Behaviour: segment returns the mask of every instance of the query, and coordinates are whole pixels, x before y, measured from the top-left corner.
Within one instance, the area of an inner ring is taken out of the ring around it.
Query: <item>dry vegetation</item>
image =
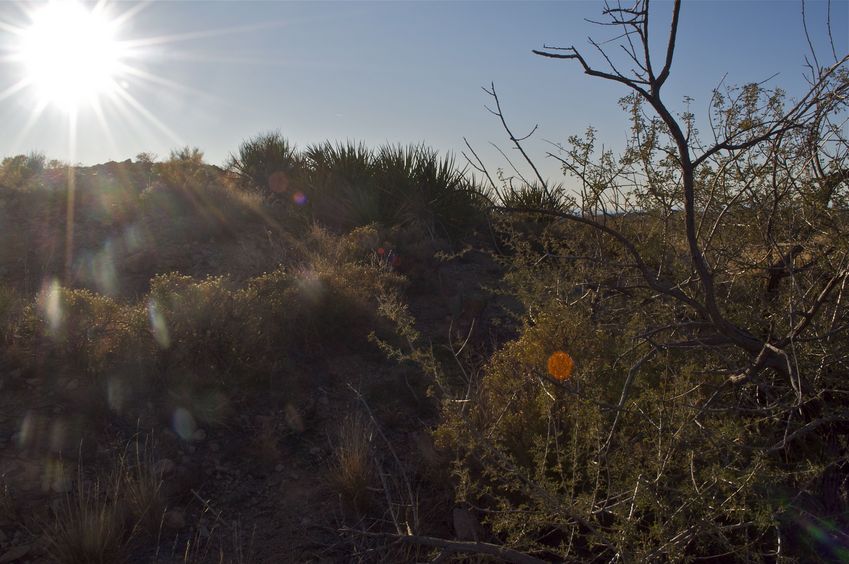
[[[0,170],[0,481],[0,562],[56,562],[509,561],[844,561],[849,559],[849,404],[849,310],[847,304],[849,185],[845,123],[849,77],[846,58],[810,70],[811,93],[797,101],[754,84],[713,93],[713,139],[700,140],[691,115],[675,117],[660,94],[671,69],[672,32],[663,69],[653,69],[638,44],[648,40],[648,3],[638,2],[633,10],[610,9],[605,14],[634,41],[623,43],[636,74],[597,70],[573,49],[541,51],[631,90],[623,100],[632,135],[624,155],[598,151],[593,129],[556,150],[570,190],[535,176],[497,179],[473,157],[482,185],[426,147],[383,147],[328,143],[300,150],[275,132],[245,141],[223,169],[205,164],[198,149],[183,148],[161,163],[149,155],[94,167],[68,167],[34,155],[6,158]],[[493,86],[493,105],[513,144],[527,155],[508,124]]]

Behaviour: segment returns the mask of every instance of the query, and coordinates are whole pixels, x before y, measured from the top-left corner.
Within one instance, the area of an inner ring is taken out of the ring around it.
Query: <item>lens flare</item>
[[[160,311],[156,301],[151,300],[148,305],[148,314],[151,326],[151,330],[156,341],[159,346],[164,349],[169,348],[171,343],[170,338],[170,334],[164,317]]]
[[[180,407],[173,412],[172,423],[173,429],[182,439],[187,440],[191,438],[197,427],[193,416],[187,409]]]
[[[64,316],[61,305],[61,286],[58,280],[54,278],[43,285],[38,300],[38,305],[39,309],[46,319],[49,331],[51,335],[55,335],[60,330]]]
[[[563,351],[555,351],[549,358],[547,364],[547,368],[550,375],[555,379],[559,381],[564,381],[570,378],[574,369],[574,362],[571,356],[567,353]]]

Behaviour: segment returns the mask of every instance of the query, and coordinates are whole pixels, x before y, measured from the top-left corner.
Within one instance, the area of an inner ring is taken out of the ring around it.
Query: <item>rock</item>
[[[205,430],[201,429],[197,429],[191,436],[191,440],[197,442],[201,442],[205,440],[207,436],[207,434]]]
[[[165,526],[171,529],[181,529],[186,526],[185,513],[181,510],[170,510],[165,513],[164,518],[164,522]]]
[[[19,560],[26,556],[30,552],[31,548],[29,545],[19,545],[21,546],[14,547],[10,549],[1,555],[0,556],[0,564],[5,564],[14,562]]]

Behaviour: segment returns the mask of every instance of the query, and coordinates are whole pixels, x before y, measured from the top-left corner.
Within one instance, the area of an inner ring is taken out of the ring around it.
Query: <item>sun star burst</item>
[[[31,25],[23,30],[17,59],[24,65],[28,82],[33,86],[41,99],[70,111],[76,110],[81,104],[96,102],[99,97],[113,92],[118,86],[116,80],[121,69],[122,47],[117,38],[117,24],[106,15],[100,4],[91,9],[77,2],[57,2],[53,1],[31,13]]]

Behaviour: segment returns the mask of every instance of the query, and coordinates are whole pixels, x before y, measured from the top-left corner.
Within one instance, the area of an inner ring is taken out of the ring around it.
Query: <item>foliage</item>
[[[567,205],[562,186],[549,189],[538,183],[522,184],[516,186],[507,186],[500,190],[498,196],[499,203],[503,208],[546,210],[556,212],[566,211]]]
[[[18,345],[32,359],[31,364],[35,366],[62,366],[93,376],[103,374],[109,367],[124,363],[131,366],[146,355],[144,341],[145,321],[140,309],[123,305],[107,297],[95,294],[86,290],[68,290],[54,282],[43,289],[32,303],[25,309],[19,336],[23,342]]]
[[[330,483],[339,493],[344,503],[349,507],[357,511],[364,511],[368,506],[370,493],[368,488],[372,481],[374,474],[371,449],[372,433],[368,421],[358,414],[345,418],[340,426],[338,442],[334,449],[334,457],[329,474]]]
[[[80,480],[76,494],[67,496],[60,505],[52,523],[47,527],[44,533],[47,551],[52,560],[64,564],[110,564],[126,561],[128,554],[128,534],[119,501],[120,486],[118,481],[113,480],[105,482],[97,481],[88,487]]]
[[[376,164],[379,178],[388,196],[393,215],[386,224],[403,226],[419,222],[432,231],[450,235],[470,227],[480,220],[480,213],[478,209],[478,196],[473,186],[468,183],[462,171],[457,168],[451,156],[440,158],[437,152],[423,145],[415,146],[384,146],[378,151]]]
[[[45,170],[48,161],[43,153],[31,153],[28,155],[19,155],[12,157],[5,157],[0,165],[0,185],[10,187],[23,188],[29,184],[32,180]]]
[[[259,135],[245,141],[240,146],[237,154],[231,154],[225,168],[236,176],[238,186],[244,190],[255,191],[267,199],[290,199],[296,191],[297,179],[301,173],[302,165],[301,158],[295,147],[278,132],[272,132]]]
[[[204,185],[209,179],[209,175],[203,159],[204,155],[202,151],[196,147],[186,147],[179,149],[172,150],[169,159],[158,166],[158,172],[162,182],[167,186],[175,188],[187,188],[197,185]]]
[[[328,141],[323,144],[309,147],[305,155],[308,169],[306,187],[306,195],[314,216],[318,221],[335,229],[344,230],[381,221],[387,212],[383,207],[387,204],[381,197],[380,189],[374,174],[374,157],[372,151],[363,145],[350,142],[333,144]]]
[[[611,7],[604,12],[625,34],[622,46],[635,72],[619,73],[616,59],[605,57],[612,71],[597,71],[576,48],[540,51],[545,57],[577,61],[588,74],[621,83],[632,91],[620,102],[630,121],[630,140],[621,157],[598,149],[594,130],[572,138],[555,153],[576,194],[567,194],[538,178],[538,184],[523,179],[519,195],[507,194],[497,223],[506,244],[508,277],[527,311],[523,334],[489,359],[480,378],[446,395],[439,441],[456,456],[457,497],[485,511],[489,525],[508,546],[549,558],[566,560],[681,561],[704,558],[759,562],[786,557],[804,559],[846,559],[847,465],[846,386],[849,315],[845,300],[849,238],[845,228],[848,143],[840,124],[846,122],[849,58],[836,58],[833,66],[811,68],[809,93],[789,102],[782,91],[754,84],[714,91],[709,118],[713,140],[700,137],[694,114],[671,112],[660,93],[670,71],[680,4],[676,2],[665,67],[653,68],[648,59],[648,2],[636,2],[633,7]],[[574,358],[574,373],[562,382],[549,377],[546,363],[560,350]],[[489,92],[512,143],[526,157],[522,142],[509,130],[494,88]],[[559,209],[541,201],[548,191],[566,205]],[[534,226],[516,209],[550,219]]]
[[[424,146],[385,146],[374,152],[359,143],[334,144],[328,143],[308,148],[306,155],[308,165],[307,196],[317,220],[336,229],[347,230],[372,223],[390,226],[422,225],[433,236],[437,234],[455,234],[476,224],[481,218],[479,195],[456,167],[452,157],[440,158],[437,152]]]

